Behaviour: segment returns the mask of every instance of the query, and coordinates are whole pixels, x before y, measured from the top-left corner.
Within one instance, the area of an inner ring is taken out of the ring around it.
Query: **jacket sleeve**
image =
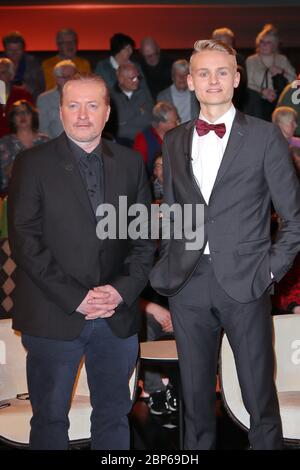
[[[43,194],[35,170],[36,161],[32,157],[30,150],[18,155],[15,161],[8,196],[8,232],[11,251],[18,268],[22,269],[50,300],[62,308],[65,313],[72,314],[87,294],[88,290],[71,277],[65,273],[44,242],[43,231]]]
[[[275,242],[271,248],[271,270],[277,282],[283,277],[290,268],[296,255],[300,250],[300,189],[299,182],[290,157],[287,144],[279,129],[273,126],[266,151],[265,156],[265,177],[267,181],[273,203],[276,211],[282,220],[282,225]]]

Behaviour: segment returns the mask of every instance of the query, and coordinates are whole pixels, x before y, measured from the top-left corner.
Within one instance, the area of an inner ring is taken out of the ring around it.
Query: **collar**
[[[236,112],[236,110],[233,104],[232,104],[228,111],[221,116],[214,122],[213,123],[211,122],[206,118],[202,115],[201,110],[199,118],[209,123],[210,124],[215,124],[224,123],[226,127],[226,129],[230,129],[234,120]]]
[[[101,151],[101,140],[98,145],[93,151],[89,153],[84,150],[68,137],[67,138],[67,142],[70,150],[75,157],[78,164],[82,157],[86,158],[91,155],[93,154],[97,155],[97,157],[101,159],[102,152]]]
[[[118,70],[119,66],[118,62],[117,62],[113,56],[110,56],[109,58],[111,66],[116,70]]]

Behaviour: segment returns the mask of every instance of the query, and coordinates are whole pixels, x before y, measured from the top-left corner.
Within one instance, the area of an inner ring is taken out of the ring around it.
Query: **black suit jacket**
[[[165,138],[163,149],[164,191],[164,201],[170,204],[204,204],[204,223],[197,225],[194,217],[191,228],[204,231],[204,246],[208,239],[213,267],[217,279],[224,290],[234,299],[240,302],[248,302],[262,295],[271,282],[270,271],[274,274],[275,280],[279,281],[290,268],[294,258],[300,247],[300,198],[299,183],[288,153],[288,146],[280,131],[272,124],[243,114],[237,111],[226,148],[210,198],[209,205],[206,205],[200,190],[194,179],[191,164],[191,152],[194,124],[193,120],[168,132]],[[151,285],[162,295],[174,295],[184,286],[201,260],[203,249],[191,251],[186,250],[184,235],[182,240],[163,240],[160,258],[150,274]],[[275,244],[271,245],[270,232],[270,206],[271,198],[277,211],[283,220],[283,225]],[[169,221],[166,215],[162,220]]]
[[[152,264],[154,246],[150,240],[109,239],[101,240],[96,236],[96,220],[74,156],[70,151],[65,133],[57,138],[19,154],[15,162],[8,197],[9,240],[13,256],[17,265],[16,287],[14,293],[13,327],[25,333],[37,336],[68,340],[78,336],[85,324],[84,316],[75,310],[90,289],[98,285],[111,284],[118,290],[124,301],[116,310],[115,314],[107,320],[115,334],[121,337],[127,337],[137,332],[139,325],[139,313],[136,299],[146,283]],[[127,196],[128,206],[135,203],[150,204],[150,194],[142,160],[137,153],[102,139],[102,149],[105,190],[104,202],[112,204],[116,208],[117,220],[119,216],[118,195]]]

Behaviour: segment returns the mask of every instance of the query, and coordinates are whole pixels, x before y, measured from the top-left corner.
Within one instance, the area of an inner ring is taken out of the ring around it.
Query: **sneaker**
[[[149,400],[148,404],[150,411],[150,413],[156,415],[160,415],[169,414],[170,412],[166,395],[166,391],[159,391],[151,394]]]
[[[177,399],[174,388],[172,386],[168,385],[166,389],[166,397],[169,410],[173,411],[177,411],[178,404],[177,403]]]

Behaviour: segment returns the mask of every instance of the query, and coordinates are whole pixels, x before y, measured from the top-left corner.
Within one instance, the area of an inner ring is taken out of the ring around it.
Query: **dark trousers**
[[[136,362],[138,350],[137,334],[123,340],[114,335],[104,319],[89,320],[78,338],[71,341],[52,340],[23,334],[22,339],[24,345],[28,352],[27,359],[27,374],[28,386],[33,412],[33,416],[31,420],[30,448],[41,450],[68,449],[68,432],[69,424],[68,415],[70,407],[72,391],[81,358],[85,354],[85,363],[92,407],[91,424],[91,448],[103,450],[118,449],[129,449],[129,428],[127,415],[131,408],[131,402],[128,382]]]
[[[223,327],[226,332],[234,354],[243,400],[250,417],[249,441],[253,449],[280,449],[282,445],[282,430],[277,397],[273,378],[274,370],[274,358],[272,344],[272,326],[270,312],[270,301],[268,292],[253,302],[242,304],[230,298],[220,286],[215,278],[209,256],[203,256],[193,276],[179,293],[169,299],[169,303],[177,345],[185,411],[185,449],[215,449],[216,428],[215,411],[215,398],[217,364],[220,336]]]

